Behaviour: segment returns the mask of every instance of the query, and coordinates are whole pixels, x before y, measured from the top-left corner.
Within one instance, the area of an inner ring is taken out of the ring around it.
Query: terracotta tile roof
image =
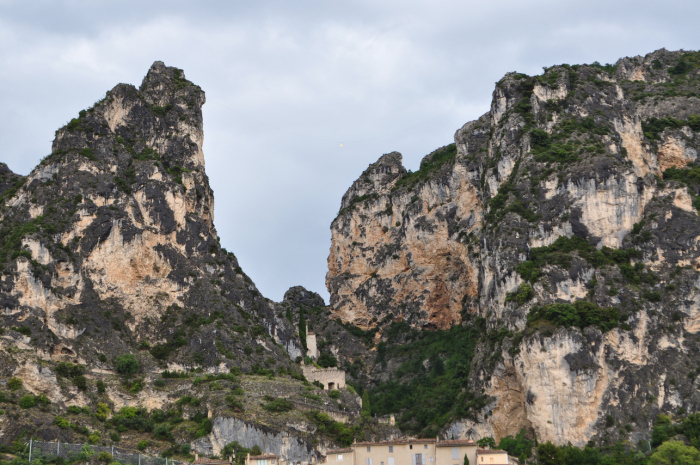
[[[203,458],[199,458],[192,463],[195,465],[230,465],[231,463],[230,461],[226,460],[222,460]]]
[[[415,439],[401,439],[385,441],[373,442],[359,442],[354,445],[361,446],[370,446],[391,445],[414,444],[425,444],[436,443],[436,439],[432,438],[419,438]]]
[[[485,449],[477,449],[477,454],[507,454],[507,452],[503,450]]]
[[[271,459],[275,459],[278,457],[274,454],[269,453],[260,455],[254,456],[250,456],[250,458],[251,460],[256,459],[254,460]]]
[[[465,439],[461,440],[440,440],[437,444],[438,447],[442,446],[446,447],[451,446],[465,446],[476,445],[476,443],[472,440],[468,440]]]
[[[327,454],[331,454],[346,453],[352,452],[354,450],[351,448],[342,448],[340,449],[332,449],[327,451]]]

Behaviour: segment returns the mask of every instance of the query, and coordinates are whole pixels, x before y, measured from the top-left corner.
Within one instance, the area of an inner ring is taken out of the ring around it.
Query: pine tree
[[[367,390],[365,390],[362,397],[362,412],[361,414],[363,418],[369,418],[371,415],[371,410],[370,406],[369,395]]]
[[[300,307],[299,328],[299,336],[303,350],[304,357],[307,351],[306,327],[306,322],[304,312],[304,307],[302,306]]]

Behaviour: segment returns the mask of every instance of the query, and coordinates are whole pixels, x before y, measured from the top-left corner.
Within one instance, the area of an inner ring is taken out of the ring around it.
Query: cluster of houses
[[[443,440],[436,439],[402,439],[378,442],[357,442],[348,448],[331,450],[327,451],[324,463],[331,465],[462,465],[467,464],[472,465],[518,465],[518,460],[508,455],[506,451],[481,448],[472,440]]]
[[[347,448],[328,450],[325,457],[318,463],[329,465],[466,465],[520,465],[515,457],[510,457],[506,451],[486,448],[480,448],[473,440],[444,440],[436,439],[401,439],[378,442],[356,442]],[[247,455],[245,465],[295,465],[274,454],[267,453],[262,455],[255,456]],[[215,461],[200,459],[195,460],[194,465],[233,465],[233,459],[229,457],[229,461]]]

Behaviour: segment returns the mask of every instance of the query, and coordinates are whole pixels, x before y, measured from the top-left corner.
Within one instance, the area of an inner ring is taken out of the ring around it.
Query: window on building
[[[454,460],[458,460],[459,458],[459,448],[457,447],[452,447],[452,459]]]
[[[412,449],[412,445],[409,445],[409,449]]]
[[[366,459],[366,465],[373,465],[372,458],[370,457]]]
[[[384,465],[384,462],[382,461],[381,460],[380,465]]]
[[[368,445],[366,449],[368,453],[369,452],[371,451],[371,447],[369,446]]]
[[[337,461],[343,461],[343,456],[342,454],[338,454],[337,457]]]
[[[388,465],[395,465],[394,457],[389,457],[388,460]]]
[[[427,450],[428,448],[428,446],[426,445],[424,445],[424,449]]]
[[[268,465],[268,460],[266,459],[258,459],[257,461],[257,465]]]
[[[389,448],[389,453],[393,453],[394,452],[393,447],[393,445],[390,445]]]

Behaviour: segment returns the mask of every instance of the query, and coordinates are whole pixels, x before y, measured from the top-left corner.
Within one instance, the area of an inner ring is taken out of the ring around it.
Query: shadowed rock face
[[[694,167],[700,146],[700,60],[699,53],[658,51],[646,56],[620,59],[614,66],[554,66],[535,78],[511,72],[497,83],[489,113],[457,130],[453,144],[426,156],[417,173],[407,173],[397,152],[383,156],[363,173],[343,197],[340,212],[331,225],[332,238],[327,278],[332,316],[379,332],[376,341],[391,321],[405,321],[416,328],[440,328],[485,321],[486,332],[471,363],[471,390],[485,393],[490,400],[478,421],[455,422],[444,434],[459,436],[469,431],[498,438],[532,427],[540,439],[581,445],[605,431],[604,418],[610,414],[618,425],[632,424],[634,432],[607,430],[606,436],[635,442],[646,437],[658,412],[697,411],[699,397],[686,367],[697,367],[699,316],[700,221],[693,201],[699,193],[697,184],[661,180],[670,168]],[[527,317],[535,306],[581,301],[619,310],[621,317],[615,329],[560,327],[547,320],[528,326]],[[565,246],[581,239],[586,246],[578,252]],[[555,244],[550,255],[538,248]]]

